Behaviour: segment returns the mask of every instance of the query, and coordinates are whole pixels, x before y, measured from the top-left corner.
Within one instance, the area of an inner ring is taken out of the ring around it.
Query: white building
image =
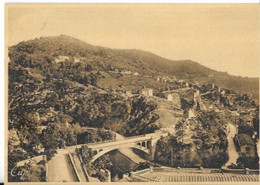
[[[153,96],[153,89],[149,88],[144,88],[143,90],[142,88],[141,94],[147,96]]]
[[[167,100],[173,102],[173,105],[178,108],[182,107],[181,106],[181,104],[180,95],[177,93],[171,93],[167,95]]]

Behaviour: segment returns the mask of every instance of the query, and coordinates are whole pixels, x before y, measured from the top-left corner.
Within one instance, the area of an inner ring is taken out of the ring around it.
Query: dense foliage
[[[213,112],[209,113],[204,112],[200,112],[197,117],[192,120],[182,121],[175,125],[176,134],[175,136],[171,135],[165,138],[161,138],[158,142],[156,146],[155,161],[163,164],[168,166],[181,167],[195,167],[200,166],[214,168],[218,168],[225,164],[228,160],[227,147],[228,146],[226,133],[224,129],[224,124],[216,113]],[[189,132],[187,132],[187,127],[189,127]],[[183,139],[188,136],[190,138]]]

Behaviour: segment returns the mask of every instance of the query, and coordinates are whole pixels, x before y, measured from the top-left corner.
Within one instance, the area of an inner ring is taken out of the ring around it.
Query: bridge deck
[[[161,134],[157,134],[156,133],[152,134],[148,134],[144,136],[140,137],[132,137],[126,138],[123,140],[114,141],[99,143],[85,144],[91,148],[96,149],[100,148],[111,147],[117,145],[124,145],[131,144],[137,142],[146,141],[152,139],[150,138],[154,139],[157,139],[161,137],[162,136],[166,136],[167,134],[165,133]]]

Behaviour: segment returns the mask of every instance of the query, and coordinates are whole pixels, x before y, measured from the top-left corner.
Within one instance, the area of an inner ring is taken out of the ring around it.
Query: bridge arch
[[[95,154],[91,160],[92,164],[93,163],[100,157],[114,150],[119,149],[118,147],[114,147],[114,148],[103,149],[99,149],[100,153],[99,151],[96,155]],[[150,153],[149,154],[149,149],[146,148],[146,150],[142,149],[145,147],[142,148],[142,146],[138,147],[139,146],[132,146],[127,148],[134,148],[138,150],[140,150],[145,153],[149,155]]]
[[[93,163],[100,157],[114,150],[117,150],[119,148],[111,148],[113,149],[103,150],[95,155],[93,157],[91,160],[92,164]]]

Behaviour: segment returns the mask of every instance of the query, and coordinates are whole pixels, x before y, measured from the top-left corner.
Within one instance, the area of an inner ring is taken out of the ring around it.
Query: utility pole
[[[77,148],[77,133],[75,134],[76,138],[76,150]]]

